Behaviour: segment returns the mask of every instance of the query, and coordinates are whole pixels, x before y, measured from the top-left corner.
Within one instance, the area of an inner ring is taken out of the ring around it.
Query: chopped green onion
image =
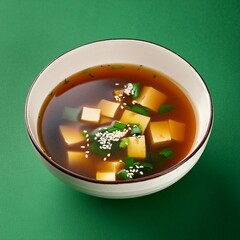
[[[135,126],[132,127],[131,134],[134,135],[134,134],[137,135],[141,135],[142,132],[140,127],[135,125]]]
[[[130,166],[133,166],[134,162],[134,158],[132,157],[127,157],[126,160],[126,169],[129,169]]]
[[[132,98],[135,99],[140,96],[140,84],[138,83],[133,83],[133,93]]]
[[[149,170],[152,170],[153,169],[153,165],[150,163],[146,162],[142,162],[141,165],[145,168]]]
[[[124,169],[122,170],[117,173],[122,179],[127,180],[131,178],[127,176],[129,175],[128,174],[126,170]]]
[[[122,139],[119,145],[120,148],[126,148],[128,146],[128,142],[129,142],[128,138],[123,138],[125,139]]]
[[[114,127],[120,130],[121,131],[122,131],[126,128],[126,124],[116,121],[115,121],[113,125],[113,127]]]
[[[161,150],[159,154],[167,158],[169,158],[175,155],[175,152],[170,148],[165,148]]]
[[[71,121],[75,122],[78,121],[79,109],[70,107],[65,107],[63,111],[62,118],[65,120]]]
[[[89,134],[85,131],[82,131],[81,133],[84,138],[86,138],[86,135]]]
[[[120,130],[112,126],[111,126],[107,128],[105,128],[105,127],[98,130],[98,132],[103,133],[107,131],[110,133],[115,131],[118,130]]]
[[[110,132],[109,133],[113,132],[117,130],[120,130],[118,129],[117,128],[112,126],[112,127],[107,128],[106,131]]]
[[[148,109],[139,105],[131,105],[133,106],[129,106],[129,109],[135,112],[139,113],[143,115],[148,115],[149,112]]]
[[[161,114],[162,114],[172,111],[175,107],[173,105],[167,104],[163,104],[162,106],[161,104],[158,110],[158,113]]]
[[[133,166],[140,165],[142,163],[138,162],[135,162],[134,161]]]

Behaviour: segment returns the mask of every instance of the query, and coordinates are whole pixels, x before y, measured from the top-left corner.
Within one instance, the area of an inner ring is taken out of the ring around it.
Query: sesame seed
[[[84,133],[87,133],[87,130],[83,130]]]
[[[86,134],[86,138],[90,137],[89,136],[89,134]]]
[[[90,151],[85,151],[86,154],[90,153]]]
[[[124,102],[123,105],[126,106],[127,104],[128,103]]]
[[[110,157],[111,154],[109,153],[108,152],[107,157]]]
[[[120,85],[118,84],[120,83],[115,83],[116,86]]]
[[[123,109],[124,109],[124,106],[121,105],[120,108]]]
[[[142,171],[138,172],[142,175],[143,175],[143,172]]]
[[[105,158],[102,160],[106,161],[107,157],[103,157]]]
[[[86,146],[82,145],[81,148],[84,149],[85,147]]]
[[[88,154],[85,154],[85,158],[88,158]]]

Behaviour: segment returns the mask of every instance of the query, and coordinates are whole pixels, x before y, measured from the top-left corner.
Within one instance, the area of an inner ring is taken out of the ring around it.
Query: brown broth
[[[173,149],[176,153],[173,157],[166,159],[160,158],[159,152],[164,146],[151,147],[147,142],[147,161],[153,163],[154,169],[145,173],[149,175],[165,170],[181,161],[189,152],[194,140],[196,129],[196,122],[193,108],[188,98],[178,86],[169,78],[163,74],[154,70],[141,65],[119,64],[113,64],[111,65],[103,65],[90,68],[75,74],[62,81],[49,95],[42,106],[39,116],[38,127],[38,133],[41,145],[45,152],[56,162],[69,170],[86,177],[95,179],[96,171],[96,165],[103,161],[103,157],[95,154],[88,156],[87,163],[82,168],[70,169],[67,163],[67,152],[69,149],[75,151],[81,150],[79,145],[72,146],[68,148],[60,135],[59,130],[60,125],[67,122],[61,118],[64,107],[70,107],[79,108],[85,106],[95,106],[102,99],[106,99],[110,101],[114,101],[113,95],[113,91],[120,88],[114,84],[119,82],[121,86],[130,82],[132,83],[137,82],[142,86],[151,86],[168,96],[167,103],[176,106],[174,110],[168,113],[163,114],[151,113],[151,121],[159,121],[171,119],[185,123],[186,127],[186,132],[184,142],[171,141],[167,146]],[[79,121],[78,124],[81,129],[91,131],[97,126],[89,123]],[[121,153],[112,154],[108,161],[123,159],[127,151],[122,149]],[[118,121],[124,110],[119,109],[117,114],[114,119]],[[149,130],[147,128],[145,136]]]

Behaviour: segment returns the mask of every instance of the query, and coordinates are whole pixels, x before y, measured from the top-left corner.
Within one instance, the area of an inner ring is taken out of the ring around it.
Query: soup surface
[[[189,152],[194,140],[196,129],[196,123],[193,108],[187,97],[179,87],[168,77],[154,70],[141,65],[116,64],[91,67],[66,78],[55,88],[51,92],[44,102],[39,115],[38,126],[38,133],[42,147],[47,155],[54,161],[65,168],[88,179],[93,179],[101,181],[125,181],[148,176],[166,170],[181,161]]]

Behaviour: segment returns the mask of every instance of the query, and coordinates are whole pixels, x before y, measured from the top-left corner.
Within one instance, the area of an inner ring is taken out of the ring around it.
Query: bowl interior
[[[37,127],[38,115],[42,104],[46,97],[55,86],[60,82],[71,75],[86,68],[102,64],[125,63],[139,65],[143,65],[161,72],[172,78],[175,83],[179,85],[189,98],[193,105],[195,111],[197,131],[194,143],[189,154],[206,138],[206,133],[210,127],[212,115],[212,107],[210,95],[203,81],[197,72],[183,59],[169,50],[158,45],[147,42],[135,40],[106,40],[88,44],[72,50],[60,56],[46,67],[38,76],[32,86],[29,92],[26,103],[26,123],[29,134],[37,147],[41,149],[38,138]]]

